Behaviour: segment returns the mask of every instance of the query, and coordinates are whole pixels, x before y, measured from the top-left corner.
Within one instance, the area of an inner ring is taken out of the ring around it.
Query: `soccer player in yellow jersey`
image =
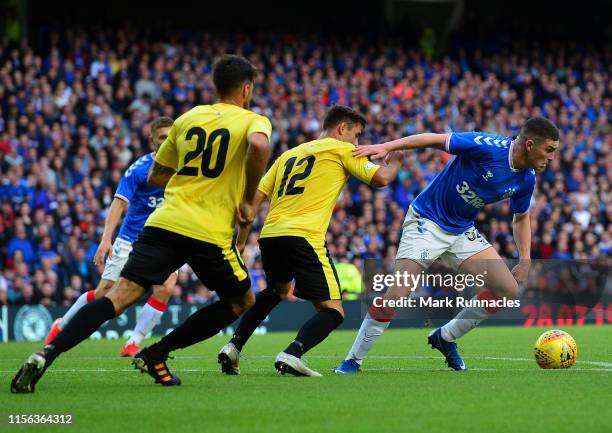
[[[388,166],[379,166],[366,159],[353,156],[353,151],[366,122],[364,117],[349,107],[335,106],[328,111],[323,123],[324,130],[319,139],[302,144],[282,154],[275,162],[261,181],[255,200],[256,209],[265,200],[270,200],[270,209],[259,240],[263,265],[268,285],[257,297],[256,303],[243,317],[232,340],[221,349],[218,357],[225,374],[239,374],[239,358],[240,350],[257,327],[288,292],[291,281],[295,279],[294,295],[312,302],[318,312],[303,325],[294,341],[276,357],[275,368],[282,373],[311,376],[321,375],[307,366],[300,357],[326,338],[343,320],[344,314],[341,301],[341,292],[336,272],[325,243],[325,236],[333,209],[349,175],[353,175],[362,181],[376,187],[385,186],[394,180],[401,165],[401,155],[392,153]],[[242,249],[250,228],[242,226],[239,234],[238,245]]]
[[[168,368],[165,362],[170,351],[191,345],[214,335],[237,318],[255,302],[246,268],[232,242],[235,219],[241,224],[248,224],[254,217],[254,197],[267,162],[271,126],[268,119],[248,110],[252,94],[256,68],[242,56],[226,55],[218,59],[213,70],[213,79],[220,101],[214,104],[195,107],[177,119],[156,155],[148,177],[149,184],[165,189],[165,201],[149,218],[137,240],[117,282],[105,296],[83,307],[48,346],[29,357],[12,381],[12,392],[33,392],[36,383],[55,358],[88,337],[104,322],[117,316],[134,303],[153,285],[162,284],[170,274],[185,263],[189,264],[203,283],[218,294],[221,300],[196,312],[166,337],[135,355],[134,362],[137,368],[147,372],[161,385],[179,385],[180,381]]]

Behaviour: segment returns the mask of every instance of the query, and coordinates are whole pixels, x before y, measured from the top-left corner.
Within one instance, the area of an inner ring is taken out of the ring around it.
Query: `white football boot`
[[[303,360],[287,353],[282,352],[277,355],[274,366],[282,374],[288,373],[296,376],[300,376],[321,377],[322,375],[318,372],[314,370],[309,368]]]

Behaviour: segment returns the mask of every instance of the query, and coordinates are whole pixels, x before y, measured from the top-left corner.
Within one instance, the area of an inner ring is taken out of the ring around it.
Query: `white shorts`
[[[411,259],[427,269],[435,260],[439,259],[446,265],[454,269],[458,269],[462,262],[473,255],[490,247],[490,243],[473,227],[461,234],[455,234],[446,231],[432,221],[419,215],[410,206],[403,224],[403,229],[396,259]]]
[[[112,257],[108,257],[105,264],[104,270],[102,274],[101,279],[116,281],[119,279],[120,274],[128,259],[129,255],[132,250],[132,243],[120,238],[116,238],[112,248]],[[179,269],[174,272],[178,275]]]
[[[120,238],[116,238],[112,248],[112,257],[108,257],[106,261],[103,273],[101,277],[103,279],[114,281],[118,280],[121,272],[132,250],[132,243]]]

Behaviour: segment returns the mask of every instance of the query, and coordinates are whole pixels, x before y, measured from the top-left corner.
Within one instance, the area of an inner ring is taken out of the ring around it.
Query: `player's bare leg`
[[[222,372],[229,375],[235,375],[240,374],[239,362],[240,352],[255,330],[278,304],[287,297],[290,289],[290,283],[278,283],[273,287],[266,288],[257,295],[255,304],[243,315],[239,324],[232,338],[227,344],[223,346],[218,355],[218,362],[220,363]]]
[[[514,277],[494,248],[490,247],[463,261],[459,269],[460,272],[483,276],[484,282],[483,289],[476,295],[475,299],[495,299],[505,297],[514,300],[519,294],[519,287]],[[456,317],[441,328],[441,335],[447,341],[454,341],[468,332],[498,310],[494,308],[469,307],[459,312]]]
[[[358,371],[362,362],[381,335],[388,327],[394,315],[394,310],[389,308],[377,307],[371,306],[362,323],[352,347],[346,358],[336,370],[337,373],[354,373]],[[395,262],[394,271],[397,272],[416,275],[422,272],[423,266],[416,262],[410,259],[397,259]],[[411,295],[410,287],[398,286],[394,286],[389,289],[382,299],[397,299]]]
[[[335,329],[343,322],[344,317],[344,313],[341,300],[326,300],[322,301],[315,301],[313,304],[318,312],[301,327],[294,341],[282,352],[277,357],[275,361],[275,368],[282,374],[289,373],[298,376],[304,376],[319,377],[322,375],[316,371],[309,368],[301,358],[308,351],[320,343]]]
[[[158,383],[165,386],[180,385],[180,379],[171,373],[166,364],[169,353],[175,350],[187,347],[216,335],[219,331],[232,323],[256,302],[251,288],[243,294],[238,296],[224,298],[208,306],[204,307],[193,314],[184,322],[170,333],[154,344],[145,348],[134,356],[134,366],[144,372],[148,372]]]
[[[110,291],[116,282],[116,281],[109,280],[105,279],[102,279],[94,291],[94,300],[100,299],[103,296],[110,292]]]
[[[131,336],[120,352],[120,356],[125,357],[133,357],[140,349],[140,343],[152,330],[159,322],[165,311],[178,277],[177,272],[173,272],[164,283],[163,285],[153,285],[153,292],[140,312],[134,329]]]
[[[27,393],[34,392],[36,384],[46,370],[60,354],[69,350],[87,338],[105,322],[119,315],[128,307],[137,301],[144,294],[145,289],[141,286],[124,278],[120,278],[106,295],[80,309],[74,317],[58,335],[51,344],[46,346],[42,350],[31,355],[16,374],[11,383],[11,392],[16,393]]]
[[[480,300],[486,299],[490,300],[502,297],[514,298],[518,296],[518,285],[512,274],[494,248],[490,247],[475,254],[464,261],[459,268],[460,272],[482,277],[484,283],[483,288],[474,298]],[[431,332],[428,337],[428,343],[444,355],[448,366],[457,371],[462,371],[468,368],[457,350],[456,340],[467,333],[481,322],[498,310],[494,308],[476,307],[467,307],[460,311],[457,316],[442,327]]]
[[[101,299],[107,298],[112,302],[115,312],[115,316],[119,316],[121,314],[129,307],[138,301],[144,294],[146,290],[138,284],[125,278],[121,277],[118,282],[114,284],[110,291]]]

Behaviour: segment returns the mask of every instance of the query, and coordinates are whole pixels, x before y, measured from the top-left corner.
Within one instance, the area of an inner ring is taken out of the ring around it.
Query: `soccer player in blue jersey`
[[[163,203],[164,189],[150,186],[147,182],[147,176],[155,153],[167,137],[173,121],[170,117],[159,117],[150,124],[150,139],[154,152],[145,154],[133,163],[123,175],[108,212],[100,244],[94,257],[94,264],[101,265],[108,254],[101,280],[96,289],[82,294],[61,319],[56,319],[45,340],[45,345],[50,344],[57,335],[81,307],[105,295],[118,279],[132,249],[132,245],[136,240],[150,214]],[[177,278],[176,273],[172,273],[162,286],[154,286],[153,293],[141,311],[131,337],[120,352],[121,356],[131,357],[139,351],[139,344],[159,321],[165,310]],[[127,212],[114,243],[112,243],[112,238],[126,208]]]
[[[383,159],[390,151],[431,148],[444,150],[456,156],[414,201],[408,209],[396,258],[395,269],[401,273],[419,274],[437,259],[463,273],[484,276],[484,289],[477,294],[476,299],[517,298],[520,286],[526,281],[530,266],[531,229],[528,211],[535,184],[535,174],[543,171],[559,147],[559,134],[555,125],[545,118],[535,117],[526,121],[516,139],[499,135],[475,132],[442,134],[424,133],[377,145],[361,146],[355,151],[356,155]],[[510,271],[496,251],[474,226],[475,217],[484,206],[508,198],[513,215],[513,234],[519,253],[519,263]],[[428,337],[428,343],[443,354],[449,367],[455,370],[467,370],[465,363],[458,353],[456,341],[496,311],[480,307],[466,307],[444,326],[433,331]],[[364,320],[349,354],[336,370],[337,374],[358,372],[363,359],[388,326],[393,315],[393,310],[371,306]],[[395,286],[385,294],[386,298],[395,299],[409,294],[409,288]]]

